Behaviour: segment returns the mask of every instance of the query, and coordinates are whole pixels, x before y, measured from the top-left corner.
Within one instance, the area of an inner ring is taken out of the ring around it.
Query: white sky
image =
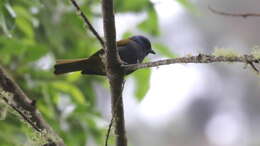
[[[151,78],[150,89],[144,99],[139,106],[141,115],[145,120],[155,122],[159,124],[167,119],[165,118],[174,118],[175,115],[182,111],[191,99],[190,98],[190,94],[195,94],[200,92],[202,85],[203,81],[203,77],[199,70],[191,66],[178,64],[173,64],[175,65],[162,66],[159,68],[154,68],[152,74]]]
[[[201,87],[198,83],[202,83],[202,76],[196,68],[192,67],[188,67],[185,65],[176,64],[174,65],[162,66],[159,68],[153,68],[152,73],[150,84],[150,89],[144,99],[138,107],[136,111],[143,120],[159,124],[167,119],[164,118],[172,118],[182,110],[187,104],[192,99],[189,99],[191,93],[194,92],[194,86]],[[156,11],[159,12],[158,14],[160,21],[167,21],[167,19],[176,19],[183,10],[179,3],[173,0],[151,0],[155,5]],[[120,28],[117,32],[119,36],[131,25],[127,25],[124,23],[129,22],[133,23],[133,26],[144,19],[146,15],[141,14],[139,18],[134,15],[127,17],[132,21],[125,21],[126,17],[122,17],[125,15],[117,15],[117,21],[118,28]],[[131,114],[136,107],[131,106],[130,99],[127,99],[127,103],[128,107],[126,110],[130,112],[126,112]],[[127,94],[133,92],[130,88],[129,92],[126,92]],[[126,27],[120,27],[124,25]]]

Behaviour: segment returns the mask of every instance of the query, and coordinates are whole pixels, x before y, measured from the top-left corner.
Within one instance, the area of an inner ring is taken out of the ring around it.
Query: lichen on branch
[[[248,64],[257,72],[259,72],[257,68],[254,65],[254,63],[258,63],[260,62],[260,58],[253,55],[254,54],[246,55],[235,55],[235,54],[223,56],[223,52],[221,55],[215,56],[217,55],[200,54],[196,56],[191,56],[175,58],[162,60],[151,62],[139,64],[125,65],[121,65],[126,69],[132,69],[134,70],[144,68],[157,67],[162,65],[166,65],[180,63],[210,63],[221,62],[232,63],[230,62],[236,63],[234,62],[240,63],[244,63]]]

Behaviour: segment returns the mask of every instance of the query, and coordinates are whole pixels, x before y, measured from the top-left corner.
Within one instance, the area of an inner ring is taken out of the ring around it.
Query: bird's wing
[[[119,47],[127,45],[131,40],[129,39],[122,39],[124,40],[117,41],[117,47]]]
[[[82,61],[87,59],[85,58],[81,58],[83,59],[62,59],[56,60],[56,64],[61,64],[70,63]]]
[[[97,58],[94,56],[98,56],[103,54],[105,52],[103,51],[105,50],[101,49],[99,50],[88,58],[74,59],[62,59],[56,60],[56,64],[61,64],[70,63],[83,61],[88,60],[91,58]]]
[[[56,61],[57,64],[71,63],[85,60],[91,60],[91,62],[95,62],[99,59],[96,58],[97,55],[98,57],[104,53],[104,51],[105,50],[101,49],[95,53],[88,58],[86,59],[87,58],[79,59],[61,59]],[[124,40],[117,41],[117,47],[125,46],[125,45],[129,43],[129,41],[132,41],[129,39],[122,39]]]
[[[82,69],[82,74],[89,74],[102,75],[106,75],[105,70],[105,68],[102,61],[101,57],[104,53],[104,51],[105,50],[101,49],[89,57],[84,65],[85,65],[83,71]]]

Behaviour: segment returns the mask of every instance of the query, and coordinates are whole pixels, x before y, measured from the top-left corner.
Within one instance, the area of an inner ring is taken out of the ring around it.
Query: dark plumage
[[[82,74],[97,75],[105,75],[105,68],[101,60],[100,56],[104,53],[104,49],[101,49],[88,58],[81,59],[63,60],[58,60],[54,67],[55,69],[54,73],[58,75],[58,74],[62,74],[77,71],[82,71]],[[146,56],[150,53],[154,54],[156,53],[152,50],[150,41],[145,37],[143,36],[134,36],[127,39],[118,41],[117,44],[118,49],[120,58],[124,63],[131,64],[141,63]],[[127,71],[126,74],[133,72],[134,71]]]

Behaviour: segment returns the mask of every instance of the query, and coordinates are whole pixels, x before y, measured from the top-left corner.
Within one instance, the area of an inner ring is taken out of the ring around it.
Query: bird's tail
[[[54,67],[54,72],[56,75],[72,72],[79,71],[84,69],[84,65],[85,65],[88,59],[69,59],[67,60],[58,60]]]

